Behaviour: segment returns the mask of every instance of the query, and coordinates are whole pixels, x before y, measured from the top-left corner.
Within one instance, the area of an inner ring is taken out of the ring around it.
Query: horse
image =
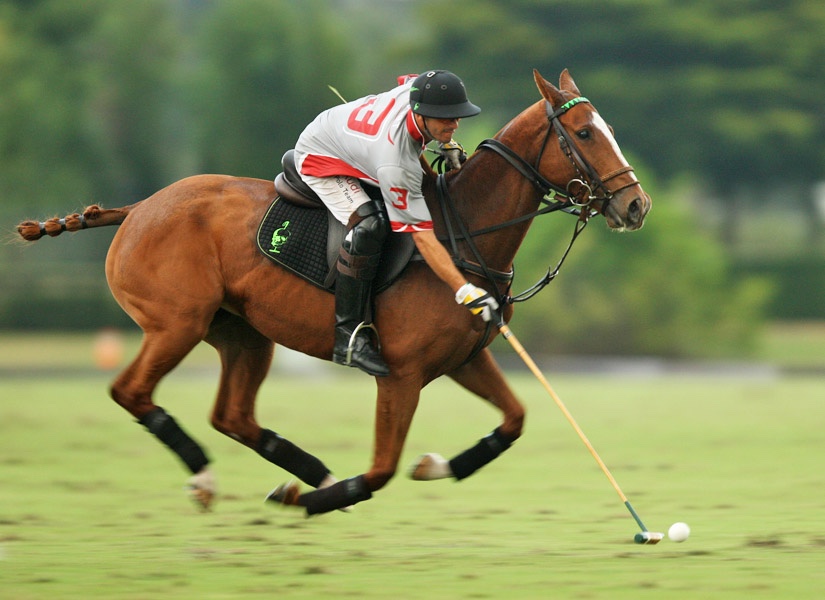
[[[144,332],[137,356],[115,379],[109,389],[112,399],[178,456],[191,473],[188,482],[192,497],[202,509],[208,509],[216,496],[216,480],[203,449],[152,396],[157,385],[202,339],[217,350],[222,364],[218,389],[211,415],[211,425],[310,487],[307,492],[294,480],[277,488],[266,498],[314,514],[346,509],[368,499],[394,477],[422,388],[443,374],[501,411],[500,425],[449,461],[436,453],[422,455],[410,470],[413,480],[464,479],[506,451],[522,434],[526,410],[513,392],[488,347],[500,331],[455,302],[452,291],[421,261],[411,261],[394,283],[375,296],[374,317],[390,376],[378,377],[372,463],[365,473],[339,480],[321,460],[255,420],[254,409],[259,388],[268,374],[276,343],[321,360],[332,360],[334,312],[333,294],[272,263],[255,248],[255,231],[278,192],[273,181],[206,173],[185,178],[132,205],[106,210],[95,204],[64,218],[21,222],[17,231],[25,240],[103,226],[119,226],[108,251],[104,270],[113,297]],[[498,320],[502,327],[513,317],[513,303],[509,293],[514,257],[534,217],[555,207],[579,214],[580,222],[601,215],[610,229],[629,232],[641,228],[652,203],[624,157],[609,127],[565,69],[556,87],[534,70],[533,77],[541,96],[474,151],[460,170],[438,175],[422,159],[424,190],[437,234],[471,282],[491,292],[502,304]]]

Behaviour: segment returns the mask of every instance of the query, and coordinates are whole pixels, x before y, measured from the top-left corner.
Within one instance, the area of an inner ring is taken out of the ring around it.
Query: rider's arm
[[[455,294],[456,302],[465,306],[474,314],[480,316],[486,321],[491,320],[494,312],[498,307],[497,301],[485,290],[467,282],[466,277],[457,269],[449,253],[436,237],[434,231],[423,225],[431,222],[431,217],[425,200],[420,191],[422,175],[420,169],[414,172],[388,165],[379,170],[382,191],[393,231],[411,233],[415,244],[424,259],[437,276],[448,285]]]
[[[416,231],[411,234],[418,250],[427,263],[441,280],[445,282],[456,294],[455,298],[457,303],[467,306],[473,314],[481,316],[485,321],[490,321],[499,306],[497,301],[488,292],[466,281],[465,277],[454,264],[450,255],[446,249],[437,239],[432,230]]]
[[[439,278],[447,284],[455,293],[466,283],[466,279],[456,267],[448,251],[438,240],[432,230],[416,231],[411,234],[417,248],[426,262]]]

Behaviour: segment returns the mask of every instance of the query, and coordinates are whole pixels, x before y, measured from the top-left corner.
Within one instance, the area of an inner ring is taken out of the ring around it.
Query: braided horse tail
[[[120,225],[128,215],[139,203],[124,207],[111,209],[103,209],[97,204],[86,207],[82,214],[74,213],[62,218],[55,217],[42,222],[29,220],[21,222],[17,227],[17,231],[25,241],[35,241],[46,235],[53,237],[60,235],[64,231],[74,232],[83,229],[105,226]]]

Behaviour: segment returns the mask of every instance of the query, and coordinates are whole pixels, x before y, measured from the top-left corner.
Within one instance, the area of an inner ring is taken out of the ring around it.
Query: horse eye
[[[591,133],[589,129],[583,129],[577,132],[576,133],[577,137],[582,140],[586,140],[590,139],[591,135]]]

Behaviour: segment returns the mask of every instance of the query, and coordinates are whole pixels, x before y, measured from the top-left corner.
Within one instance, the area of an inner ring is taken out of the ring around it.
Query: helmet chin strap
[[[435,140],[434,136],[427,126],[426,122],[427,118],[423,115],[421,115],[414,113],[416,117],[420,117],[421,122],[420,125],[422,131],[427,138],[427,142]]]

